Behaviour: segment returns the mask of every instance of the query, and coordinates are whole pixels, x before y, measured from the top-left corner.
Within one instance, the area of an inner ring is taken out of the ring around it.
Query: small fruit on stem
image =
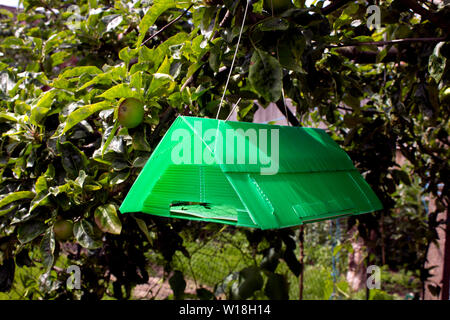
[[[133,98],[127,98],[120,104],[118,112],[118,119],[120,124],[125,127],[130,128],[134,128],[138,126],[143,120],[144,114],[144,104],[140,100]]]
[[[55,235],[56,239],[60,240],[61,241],[65,241],[69,239],[73,236],[73,225],[72,221],[68,220],[59,220],[54,224],[53,228]]]

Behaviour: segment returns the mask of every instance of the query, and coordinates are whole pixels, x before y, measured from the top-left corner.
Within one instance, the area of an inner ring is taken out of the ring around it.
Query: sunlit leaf
[[[0,208],[9,204],[12,202],[24,199],[31,199],[35,197],[35,193],[30,191],[19,191],[17,192],[11,193],[0,199]]]
[[[40,249],[42,256],[42,262],[45,268],[45,272],[49,272],[52,267],[54,263],[55,240],[55,236],[54,232],[52,228],[49,228],[45,233],[41,241],[40,245]]]
[[[94,213],[96,225],[103,231],[113,234],[121,234],[122,225],[118,217],[116,207],[112,204],[108,204],[106,205],[100,206],[96,209]]]
[[[144,39],[147,32],[151,26],[155,23],[157,18],[168,9],[176,7],[178,1],[170,0],[154,0],[152,5],[146,13],[142,19],[139,25],[139,36],[135,47],[139,47]]]
[[[23,244],[27,243],[33,240],[40,235],[46,230],[47,226],[43,223],[39,221],[29,221],[19,226],[17,236],[18,234],[18,240]]]
[[[90,249],[96,249],[102,246],[102,242],[96,239],[95,239],[93,226],[87,221],[87,220],[83,219],[74,224],[73,233],[78,243],[85,248]]]
[[[61,134],[67,133],[66,132],[83,120],[96,113],[103,110],[109,109],[113,107],[109,101],[103,101],[95,104],[87,105],[83,106],[77,109],[73,112],[69,114],[65,122],[65,126]]]

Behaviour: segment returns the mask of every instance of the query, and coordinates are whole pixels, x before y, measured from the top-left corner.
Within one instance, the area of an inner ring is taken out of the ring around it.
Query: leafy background
[[[226,118],[232,104],[241,98],[237,120],[251,121],[256,110],[255,101],[265,107],[271,101],[282,107],[281,92],[296,106],[297,116],[288,115],[292,125],[316,126],[324,124],[330,134],[349,154],[359,170],[383,202],[384,211],[342,221],[344,235],[333,252],[327,224],[306,226],[305,263],[299,264],[298,245],[304,235],[297,229],[266,232],[203,224],[157,218],[147,215],[119,215],[118,208],[154,148],[177,115],[215,117],[236,46],[246,1],[95,1],[25,0],[16,15],[0,8],[0,249],[0,291],[9,292],[4,298],[48,299],[122,299],[133,298],[133,287],[148,282],[154,273],[169,281],[172,298],[182,298],[193,276],[188,267],[197,246],[237,245],[243,249],[237,254],[226,248],[223,257],[246,256],[245,265],[236,265],[220,285],[200,280],[193,297],[209,300],[222,294],[229,298],[297,298],[296,279],[305,268],[305,296],[311,298],[328,298],[334,289],[341,298],[365,298],[364,294],[353,293],[341,275],[337,290],[330,279],[330,256],[349,254],[354,236],[364,239],[365,264],[384,265],[385,283],[421,294],[429,272],[424,263],[429,245],[437,239],[436,227],[443,222],[436,218],[448,205],[448,113],[450,97],[449,74],[448,7],[429,3],[420,10],[414,0],[379,1],[383,25],[379,29],[366,27],[366,10],[371,1],[334,1],[324,7],[322,0],[307,6],[304,1],[294,1],[295,8],[273,16],[263,9],[263,1],[252,1],[221,117]],[[145,102],[145,119],[137,128],[127,129],[117,123],[117,106],[128,96]],[[60,218],[74,221],[73,237],[67,241],[56,240],[52,226]],[[77,265],[81,267],[82,285],[81,290],[68,290],[65,285],[67,265]],[[388,293],[374,291],[367,298],[384,298]],[[429,199],[437,201],[435,210],[427,211]],[[345,272],[347,260],[340,259],[341,269]],[[419,41],[408,41],[412,37],[424,39]],[[438,294],[440,283],[432,288]],[[356,229],[356,236],[345,232]]]

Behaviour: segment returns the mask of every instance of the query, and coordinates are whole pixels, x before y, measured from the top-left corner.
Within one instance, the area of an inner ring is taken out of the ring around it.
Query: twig
[[[423,7],[417,2],[414,0],[399,0],[403,5],[410,9],[414,12],[418,14],[423,18],[429,20],[434,24],[440,27],[447,32],[447,35],[450,31],[450,23],[448,19],[442,15],[440,13],[428,10]]]
[[[435,38],[410,38],[398,39],[386,41],[360,42],[356,42],[347,44],[329,45],[325,47],[330,48],[338,48],[354,46],[372,45],[377,46],[383,46],[392,44],[403,43],[425,42],[439,42],[444,41],[448,38],[446,37],[441,37]]]
[[[196,76],[200,69],[200,68],[192,74],[185,82],[182,86],[180,90],[180,92],[184,92],[182,91],[193,81],[195,76]],[[229,10],[228,9],[223,19],[222,20],[219,24],[219,28],[222,28],[231,16],[231,14]],[[207,53],[205,53],[200,60],[200,61],[205,62],[207,59],[209,52]],[[211,40],[215,39],[219,35],[219,31],[217,29]]]
[[[290,110],[289,108],[284,108],[284,104],[281,98],[280,100],[276,102],[276,104],[281,113],[287,118],[288,122],[289,122],[294,126],[302,127],[301,126],[301,125],[297,118],[296,117]]]
[[[172,20],[167,24],[163,27],[157,32],[151,36],[140,45],[143,45],[158,35],[173,24],[179,20],[192,8],[194,4],[191,4],[183,13],[176,18]]]
[[[301,271],[299,277],[299,300],[303,300],[304,282],[304,225],[300,225],[299,242],[299,252],[300,254],[299,258],[299,262],[301,265]]]
[[[40,4],[52,13],[55,17],[56,18],[58,18],[58,14],[54,11],[54,9],[49,6],[45,1],[42,0],[38,2],[40,3]]]

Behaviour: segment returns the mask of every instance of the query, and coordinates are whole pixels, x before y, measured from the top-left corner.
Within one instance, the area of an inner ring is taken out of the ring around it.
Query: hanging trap
[[[305,223],[371,212],[382,209],[381,202],[353,165],[347,154],[321,129],[279,126],[218,120],[236,58],[247,15],[250,0],[247,1],[236,48],[217,114],[216,119],[211,119],[179,116],[172,125],[155,150],[130,190],[120,208],[121,213],[140,212],[161,216],[213,222],[263,229],[274,229],[300,225]]]
[[[161,216],[213,222],[264,229],[274,229],[294,226],[317,221],[371,212],[382,209],[381,202],[354,166],[346,152],[321,129],[271,125],[179,116],[169,129],[151,156],[120,207],[121,213],[141,212]]]

